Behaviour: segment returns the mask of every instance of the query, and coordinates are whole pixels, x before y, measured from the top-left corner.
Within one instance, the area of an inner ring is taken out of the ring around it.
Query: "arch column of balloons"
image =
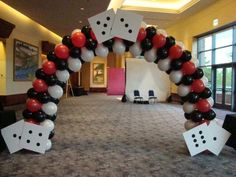
[[[184,49],[183,44],[175,41],[174,37],[168,36],[165,31],[154,27],[140,28],[136,43],[118,38],[114,38],[106,41],[99,45],[92,30],[89,26],[84,26],[81,31],[77,29],[73,31],[71,35],[64,36],[61,44],[56,45],[54,51],[49,52],[47,56],[47,61],[43,63],[42,67],[37,70],[35,74],[36,78],[33,82],[32,87],[27,92],[28,98],[26,104],[26,108],[23,112],[23,116],[27,122],[29,122],[42,125],[50,129],[51,133],[49,138],[47,147],[48,151],[51,147],[51,143],[50,139],[54,136],[54,122],[56,119],[57,109],[57,105],[63,94],[63,88],[65,87],[71,73],[79,71],[83,63],[92,61],[95,55],[105,58],[111,50],[117,54],[122,54],[128,51],[135,57],[143,54],[147,62],[152,62],[156,63],[159,69],[166,72],[169,76],[170,80],[178,86],[178,93],[184,103],[183,105],[184,115],[187,120],[184,126],[188,129],[197,125],[203,121],[209,121],[215,118],[215,113],[211,108],[213,105],[213,100],[211,96],[211,90],[207,86],[207,81],[202,69],[197,67],[196,64],[191,61],[192,57],[190,51]]]

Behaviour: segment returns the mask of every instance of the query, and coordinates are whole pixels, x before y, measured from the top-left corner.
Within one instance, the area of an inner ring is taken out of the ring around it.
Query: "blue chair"
[[[155,103],[157,99],[158,98],[154,95],[154,91],[153,90],[149,90],[148,95],[149,96],[148,100],[150,104],[150,100],[153,100],[153,103]]]
[[[136,103],[138,100],[139,102],[143,101],[143,97],[141,97],[139,91],[138,90],[134,90],[134,102]]]

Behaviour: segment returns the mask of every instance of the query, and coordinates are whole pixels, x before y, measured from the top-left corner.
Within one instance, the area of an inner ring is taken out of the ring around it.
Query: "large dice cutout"
[[[203,124],[198,126],[194,128],[189,130],[189,131],[183,133],[184,138],[188,148],[191,155],[192,156],[193,156],[201,152],[206,150],[207,148],[207,144],[208,128],[206,123]]]
[[[136,42],[137,37],[143,18],[143,16],[127,11],[118,9],[116,14],[114,22],[112,27],[111,34],[116,37],[117,37],[131,41]]]
[[[2,129],[1,128],[1,133],[6,144],[8,149],[11,154],[18,151],[22,149],[22,147],[20,145],[20,141],[22,134],[22,132],[24,124],[24,119],[13,124]]]
[[[229,138],[231,134],[220,126],[214,121],[211,121],[208,127],[208,145],[207,149],[216,155],[220,155],[219,154],[227,141]]]
[[[115,13],[113,9],[109,9],[111,10],[105,11],[94,16],[89,18],[88,20],[90,25],[92,29],[95,34],[96,38],[99,44],[110,39],[114,37],[111,34],[111,30],[115,16]]]
[[[45,153],[47,141],[50,133],[50,131],[46,128],[42,126],[33,124],[31,123],[27,123],[27,121],[24,125],[22,136],[20,143],[20,145],[22,148],[30,150],[36,152],[41,153]]]

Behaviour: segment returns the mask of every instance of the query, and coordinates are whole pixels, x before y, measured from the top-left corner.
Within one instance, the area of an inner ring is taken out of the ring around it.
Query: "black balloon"
[[[164,47],[169,48],[174,45],[175,45],[175,38],[171,36],[167,36],[169,37],[166,37],[166,42]]]
[[[168,74],[170,74],[172,70],[173,69],[170,69],[165,72]]]
[[[90,34],[91,28],[87,25],[85,26],[83,26],[81,30],[81,31],[86,37],[87,38],[91,38]]]
[[[51,97],[51,96],[47,94],[49,93],[44,92],[40,92],[39,94],[38,92],[37,99],[38,100],[43,104],[48,103],[50,101]]]
[[[55,114],[53,115],[47,115],[47,119],[49,119],[53,121],[55,121],[57,117],[57,115]]]
[[[145,51],[147,51],[151,49],[152,47],[152,43],[150,39],[149,38],[145,38],[141,43],[141,48]]]
[[[51,131],[49,135],[48,139],[52,139],[54,137],[55,133],[54,131]]]
[[[146,37],[150,39],[154,38],[153,37],[156,33],[156,28],[153,26],[149,26],[151,27],[147,27],[146,30]]]
[[[153,62],[156,64],[158,64],[159,58],[158,58]]]
[[[183,64],[181,60],[177,59],[176,60],[172,60],[171,63],[171,69],[174,70],[180,70],[182,68],[182,64]]]
[[[50,96],[50,101],[56,104],[58,104],[60,101],[61,100],[51,97]]]
[[[204,91],[200,93],[200,97],[206,99],[210,97],[211,97],[212,93],[212,91],[208,88],[207,87],[203,90]]]
[[[51,61],[55,62],[57,59],[56,55],[55,55],[54,51],[50,51],[47,55],[47,59],[50,61]]]
[[[189,100],[189,93],[188,95],[181,97],[181,101],[186,102]],[[178,84],[177,82],[176,86]]]
[[[194,73],[193,75],[194,79],[199,79],[203,77],[204,73],[202,69],[201,68],[197,68],[197,69]]]
[[[191,60],[192,56],[190,51],[186,50],[184,50],[181,57],[179,58],[184,62],[186,62]]]
[[[164,59],[168,57],[168,49],[166,48],[160,48],[159,50],[158,48],[157,54],[157,58],[160,59]]]
[[[50,75],[46,76],[45,80],[47,84],[47,85],[51,86],[56,84],[58,80],[56,76],[57,75]]]
[[[133,45],[134,43],[134,42],[127,40],[123,40],[124,45],[125,43],[126,48],[126,52],[130,51],[129,50],[129,47]]]
[[[62,40],[62,44],[66,45],[68,48],[72,48],[73,46],[71,39],[72,38],[68,35],[67,35],[65,36],[64,36]]]
[[[211,109],[211,110],[205,113],[204,114],[204,119],[208,120],[212,120],[216,117],[216,113]]]
[[[37,98],[38,91],[37,93],[34,89],[35,88],[30,88],[29,90],[28,88],[27,95],[29,98]]]
[[[90,38],[86,40],[86,44],[85,45],[87,49],[91,50],[95,50],[95,49],[97,45],[97,41],[94,40]]]
[[[42,68],[40,68],[36,70],[35,74],[36,78],[40,79],[45,80],[47,75],[46,76],[46,72],[45,74]]]
[[[41,122],[45,120],[47,116],[43,111],[38,111],[33,113],[33,117],[36,121]]]
[[[187,113],[184,113],[184,116],[187,120],[191,119],[191,114]]]
[[[200,98],[199,95],[199,94],[192,92],[191,93],[190,92],[188,96],[188,100],[190,103],[194,103],[198,102],[199,98]]]
[[[64,82],[62,82],[58,80],[57,83],[57,85],[62,86],[60,87],[65,88],[66,87],[66,83]]]
[[[32,112],[27,109],[25,109],[22,113],[23,117],[26,119],[32,118],[33,114]]]
[[[108,40],[104,42],[103,41],[103,45],[109,49],[109,51],[112,51],[112,47],[114,43],[114,39],[110,39]]]
[[[200,112],[195,110],[195,112],[194,110],[191,114],[191,120],[195,122],[201,122],[203,118],[203,114]]]
[[[191,85],[192,84],[194,80],[193,76],[189,75],[184,75],[182,78],[181,82],[185,85]]]
[[[58,70],[63,70],[67,69],[68,66],[66,61],[62,60],[58,60],[54,63],[56,63],[56,66]]]
[[[81,53],[80,48],[74,47],[70,50],[70,56],[73,58],[79,58]]]
[[[180,86],[178,85],[182,84],[181,80],[180,82],[174,84],[177,86]]]

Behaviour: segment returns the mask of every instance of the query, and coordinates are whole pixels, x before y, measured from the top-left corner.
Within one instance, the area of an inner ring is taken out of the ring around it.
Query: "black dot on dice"
[[[107,19],[108,22],[110,19],[110,17],[105,18]]]
[[[202,131],[199,131],[199,134],[202,134]]]
[[[129,33],[133,33],[132,32],[131,28],[130,30],[128,30]]]
[[[107,27],[107,24],[106,23],[102,26]]]
[[[13,134],[13,137],[16,138],[18,136],[15,134]]]
[[[39,136],[42,136],[42,133],[39,133]]]
[[[214,137],[213,140],[216,141],[217,139],[218,138]]]
[[[198,147],[200,145],[196,144],[195,143],[195,147]]]
[[[197,142],[197,139],[194,139],[193,142]]]
[[[124,18],[121,18],[120,21],[123,22],[124,22]]]
[[[32,130],[29,130],[29,134],[32,134]]]
[[[97,25],[100,25],[100,21],[97,21]]]
[[[196,137],[195,136],[195,134],[192,134],[192,138]]]
[[[127,24],[125,24],[126,29],[129,25]]]
[[[40,143],[35,144],[38,146],[40,146]]]
[[[204,139],[204,136],[201,136],[201,139]]]
[[[19,139],[21,139],[21,136],[19,136]]]
[[[30,140],[25,141],[28,143],[30,143]]]
[[[202,143],[205,144],[206,142],[207,141],[203,140]]]
[[[105,31],[102,31],[102,35],[105,35]]]

